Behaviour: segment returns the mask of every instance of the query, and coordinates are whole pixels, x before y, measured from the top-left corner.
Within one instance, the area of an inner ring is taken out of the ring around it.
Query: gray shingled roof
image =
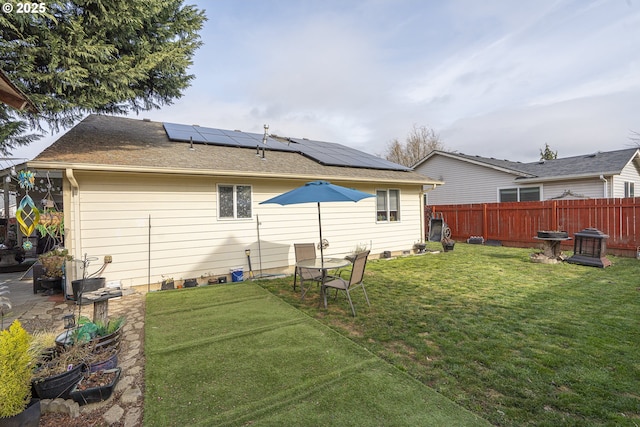
[[[447,154],[475,162],[512,171],[520,180],[525,179],[535,180],[537,178],[557,178],[578,176],[618,175],[638,151],[637,147],[607,152],[599,152],[577,156],[525,163],[456,153],[447,153]]]
[[[519,175],[530,176],[529,173],[522,169],[523,163],[506,160],[491,158],[484,157],[475,155],[468,155],[460,153],[448,153],[448,154],[466,159],[470,161],[475,162],[486,164],[486,165],[508,170],[515,174]]]
[[[312,177],[316,179],[336,179],[356,181],[394,182],[412,184],[431,184],[440,182],[411,171],[399,171],[322,165],[315,161],[293,152],[267,151],[265,161],[256,155],[256,150],[246,148],[195,144],[192,151],[189,143],[170,141],[161,122],[100,115],[89,115],[30,162],[28,167],[53,169],[76,168],[99,170],[164,171],[191,171],[208,174],[240,174],[249,176],[296,177]]]
[[[583,155],[529,163],[523,164],[523,170],[537,177],[543,178],[550,177],[600,175],[598,174],[609,175],[621,173],[623,169],[636,154],[638,150],[635,148],[626,149],[606,152],[599,152]]]

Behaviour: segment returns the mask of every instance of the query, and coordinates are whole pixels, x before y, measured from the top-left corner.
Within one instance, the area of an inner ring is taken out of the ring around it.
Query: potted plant
[[[441,241],[443,248],[443,249],[445,252],[452,251],[454,248],[455,242],[454,240],[447,237],[443,237]]]
[[[120,342],[122,328],[126,322],[126,318],[124,316],[120,316],[108,320],[106,323],[96,322],[97,330],[92,342],[98,351],[106,348],[112,346],[118,347]]]
[[[163,275],[163,279],[161,285],[161,290],[171,290],[175,288],[174,284],[174,280],[173,277],[164,277]]]
[[[353,263],[359,253],[367,251],[367,245],[363,243],[358,243],[350,255],[345,256],[345,260],[346,259]]]
[[[197,287],[198,285],[197,279],[195,278],[189,278],[185,280],[184,279],[183,286],[184,288],[188,288]]]
[[[38,399],[32,399],[31,390],[31,374],[35,361],[34,353],[30,350],[32,339],[17,319],[7,329],[0,332],[0,379],[0,426],[18,425],[23,426],[38,426],[40,419],[40,403]]]
[[[35,356],[36,361],[51,360],[57,353],[58,349],[56,343],[57,333],[46,331],[37,331],[32,334],[31,351]]]
[[[65,347],[59,347],[51,360],[39,359],[39,365],[33,373],[31,382],[36,393],[40,399],[54,399],[60,397],[64,399],[69,398],[69,393],[75,384],[77,384],[86,368],[85,360],[88,354],[91,350],[90,346],[78,345],[72,345]]]
[[[75,385],[70,394],[71,398],[80,405],[107,400],[111,395],[120,377],[121,368],[108,369],[85,373],[77,385]]]
[[[426,249],[426,243],[425,243],[421,241],[414,243],[413,248],[415,253],[420,254],[424,253]]]
[[[96,348],[87,356],[86,363],[88,367],[88,372],[95,372],[97,371],[116,368],[118,364],[118,357],[119,349],[116,345],[103,348]]]
[[[44,211],[40,213],[39,221],[36,228],[42,237],[47,236],[55,242],[55,244],[61,244],[64,233],[64,214],[53,207],[47,207]]]
[[[62,278],[64,275],[65,262],[73,259],[68,253],[68,249],[56,248],[39,256],[38,259],[43,267],[43,274],[40,278],[41,284],[46,289],[53,290],[58,288],[62,289]]]
[[[122,316],[116,317],[109,320],[105,323],[98,321],[93,323],[87,316],[81,316],[78,320],[78,327],[69,334],[67,332],[60,334],[56,340],[57,345],[63,347],[76,344],[81,345],[92,345],[92,351],[101,351],[108,347],[113,346],[118,347],[120,340],[122,328],[126,321],[126,317]]]

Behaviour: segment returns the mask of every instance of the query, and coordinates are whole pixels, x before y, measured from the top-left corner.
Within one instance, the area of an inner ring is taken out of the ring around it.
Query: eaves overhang
[[[513,180],[519,183],[537,183],[552,182],[574,180],[582,179],[599,178],[601,175],[607,177],[605,176],[619,175],[621,171],[606,171],[604,172],[599,172],[579,174],[565,175],[557,176],[535,177],[519,177]]]
[[[27,110],[33,113],[37,113],[38,111],[37,107],[33,103],[26,94],[23,93],[6,75],[4,71],[0,70],[0,101],[10,106],[19,110]]]
[[[443,182],[420,176],[416,173],[411,173],[411,177],[404,178],[400,177],[379,177],[353,176],[329,174],[278,173],[251,171],[221,170],[184,168],[150,167],[139,167],[128,165],[112,165],[42,161],[33,160],[26,163],[28,168],[39,169],[62,170],[71,169],[75,171],[138,173],[170,174],[181,175],[255,178],[264,179],[274,179],[321,180],[351,182],[366,182],[377,183],[381,182],[410,185],[443,185]]]

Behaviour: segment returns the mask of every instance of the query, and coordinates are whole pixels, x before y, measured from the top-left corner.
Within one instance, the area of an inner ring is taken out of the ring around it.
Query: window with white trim
[[[624,197],[626,198],[630,198],[635,197],[634,192],[634,186],[635,188],[634,182],[624,182]]]
[[[379,222],[395,222],[400,220],[399,214],[400,212],[400,194],[398,189],[390,189],[386,190],[376,190],[376,220]]]
[[[540,201],[540,187],[517,187],[515,188],[505,188],[499,190],[499,202],[513,202],[536,201]]]
[[[219,218],[224,219],[244,219],[252,217],[252,189],[250,185],[218,185],[218,194]]]

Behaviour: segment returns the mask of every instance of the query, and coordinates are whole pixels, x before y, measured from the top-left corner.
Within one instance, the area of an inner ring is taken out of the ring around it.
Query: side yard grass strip
[[[251,282],[153,293],[147,295],[145,327],[146,381],[144,425],[188,426],[336,425],[349,426],[384,425],[476,426],[490,424],[450,401],[348,339],[285,303]]]

